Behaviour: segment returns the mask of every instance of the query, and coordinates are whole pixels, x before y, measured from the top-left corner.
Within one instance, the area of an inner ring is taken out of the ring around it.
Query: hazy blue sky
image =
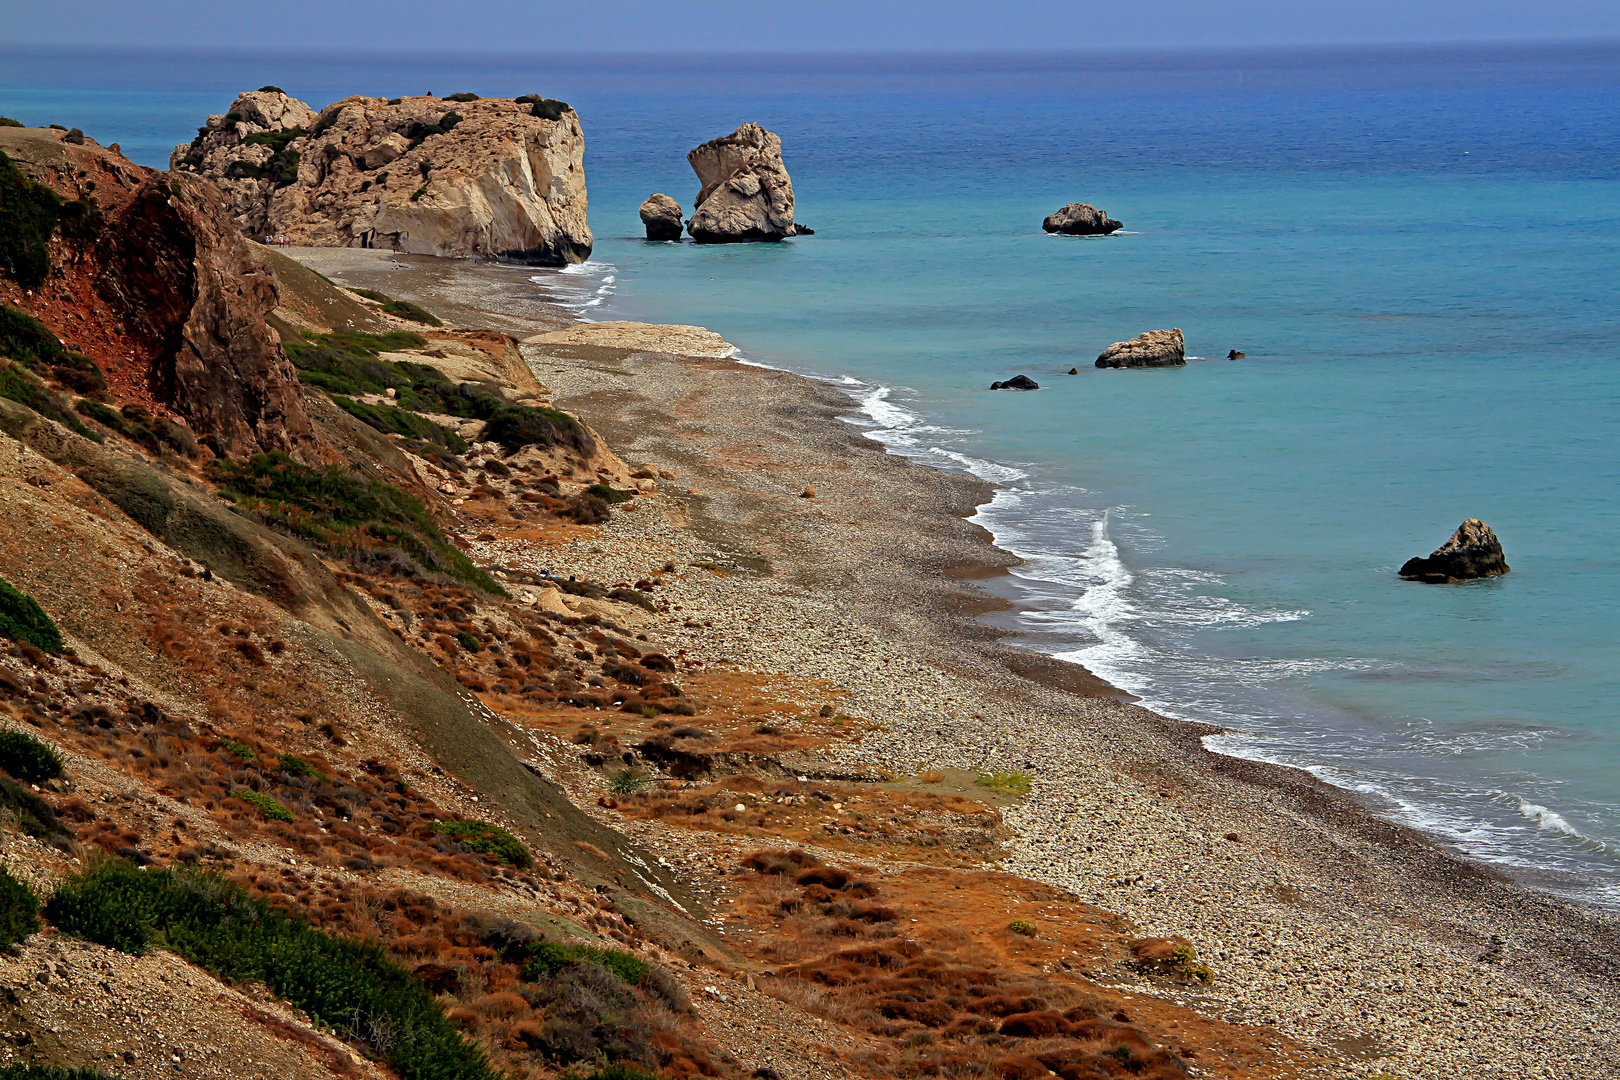
[[[381,49],[423,50],[648,52],[947,51],[1526,40],[1620,38],[1620,1],[1606,0],[1081,0],[830,0],[818,3],[762,3],[757,0],[711,0],[687,3],[652,0],[458,0],[291,0],[267,4],[227,4],[212,0],[0,0],[0,44],[180,46],[330,50],[376,56]]]

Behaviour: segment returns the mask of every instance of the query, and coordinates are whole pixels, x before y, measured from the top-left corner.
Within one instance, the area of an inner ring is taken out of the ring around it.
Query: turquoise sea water
[[[595,255],[584,267],[532,273],[536,289],[591,317],[693,322],[720,330],[754,361],[847,380],[852,420],[893,449],[1004,484],[979,520],[1028,561],[1005,587],[1022,606],[1005,620],[1029,646],[1076,659],[1165,712],[1230,726],[1218,749],[1307,767],[1395,817],[1542,886],[1620,906],[1620,498],[1620,47],[900,59],[411,59],[0,54],[0,112],[33,123],[64,122],[154,165],[239,90],[272,82],[317,106],[350,93],[542,93],[573,102],[585,125]],[[684,151],[751,119],[783,135],[802,220],[818,234],[779,245],[716,248],[643,242],[635,207],[655,189],[690,206],[696,187]],[[1482,517],[1502,536],[1513,574],[1452,588],[1399,582],[1393,569],[1440,544],[1468,516]],[[1107,343],[1167,325],[1183,328],[1195,361],[1184,369],[1103,373],[1089,365]],[[1072,200],[1095,202],[1127,226],[1112,238],[1054,238],[1039,231],[1043,215]],[[989,393],[988,383],[1022,371],[1043,384],[1039,393]]]

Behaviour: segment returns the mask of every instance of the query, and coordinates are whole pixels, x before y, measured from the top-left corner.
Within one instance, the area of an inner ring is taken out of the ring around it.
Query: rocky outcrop
[[[687,153],[688,160],[702,184],[687,231],[701,244],[759,240],[774,241],[801,233],[794,223],[794,195],[791,181],[783,163],[780,138],[756,124],[745,123],[728,136],[707,142]]]
[[[216,454],[240,457],[263,451],[313,452],[313,430],[303,407],[296,374],[266,318],[277,304],[275,278],[235,228],[218,190],[204,179],[149,170],[91,142],[77,144],[50,130],[0,128],[0,147],[29,178],[52,187],[74,212],[56,232],[49,249],[50,275],[42,288],[24,293],[0,280],[0,301],[34,315],[71,348],[89,357],[104,372],[111,401],[181,418]]]
[[[681,238],[683,226],[683,210],[673,198],[661,193],[654,193],[639,208],[640,217],[645,227],[647,239],[655,241],[676,241]]]
[[[1454,583],[1473,579],[1503,575],[1510,572],[1501,544],[1491,528],[1480,520],[1471,518],[1464,521],[1447,542],[1426,558],[1419,557],[1408,560],[1398,572],[1402,578],[1430,583]]]
[[[174,148],[170,168],[211,178],[224,190],[237,226],[250,236],[276,235],[300,245],[378,247],[450,257],[489,255],[542,266],[584,262],[592,248],[583,160],[584,141],[577,114],[564,103],[529,96],[507,99],[349,97],[317,112],[273,87],[240,95],[225,115],[210,117],[191,144]]]
[[[1185,343],[1181,329],[1148,331],[1131,340],[1112,343],[1096,360],[1097,368],[1136,368],[1185,365]]]
[[[1116,231],[1122,227],[1122,222],[1112,219],[1104,212],[1088,204],[1080,203],[1070,203],[1043,219],[1043,230],[1048,233],[1060,233],[1068,235],[1105,235]]]
[[[1038,390],[1040,385],[1026,375],[1017,375],[1006,381],[996,381],[991,384],[990,390],[1008,390],[1023,391]]]

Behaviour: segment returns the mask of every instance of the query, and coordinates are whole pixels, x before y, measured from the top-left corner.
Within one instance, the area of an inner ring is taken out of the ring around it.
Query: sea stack
[[[1048,233],[1059,233],[1067,235],[1107,235],[1123,227],[1121,222],[1108,217],[1106,213],[1088,204],[1080,203],[1070,203],[1047,217],[1043,220],[1043,230]]]
[[[686,155],[702,186],[687,230],[698,243],[721,243],[751,241],[775,241],[810,232],[794,225],[794,195],[791,180],[782,161],[780,137],[753,123],[745,123],[730,135],[700,145]]]
[[[1097,368],[1141,368],[1185,365],[1185,346],[1182,331],[1176,328],[1146,332],[1131,340],[1112,343],[1096,360]]]
[[[224,116],[211,116],[192,143],[174,148],[170,169],[210,178],[223,190],[237,226],[250,237],[280,236],[297,245],[372,247],[451,257],[490,255],[538,266],[584,262],[592,250],[583,164],[584,142],[577,114],[565,103],[530,95],[514,99],[479,98],[469,93],[389,99],[354,95],[317,112],[272,86],[239,95]]]
[[[655,192],[640,206],[639,213],[646,230],[646,239],[653,241],[678,241],[682,235],[683,221],[683,209],[671,196]]]
[[[1401,578],[1437,584],[1457,583],[1468,580],[1502,575],[1510,572],[1501,544],[1491,528],[1479,519],[1469,518],[1462,523],[1448,541],[1426,558],[1409,559],[1398,571]]]

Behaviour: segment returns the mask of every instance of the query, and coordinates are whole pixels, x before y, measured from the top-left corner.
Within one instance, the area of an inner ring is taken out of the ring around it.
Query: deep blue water
[[[273,82],[315,106],[351,93],[542,93],[574,103],[585,126],[595,256],[585,268],[536,274],[536,287],[590,316],[708,324],[757,361],[852,380],[852,416],[894,449],[1005,483],[980,520],[1028,561],[1010,585],[1024,606],[1010,622],[1031,646],[1079,660],[1167,713],[1230,725],[1220,749],[1309,767],[1395,816],[1535,882],[1601,903],[1620,904],[1620,553],[1620,374],[1620,47],[893,59],[314,58],[0,54],[0,114],[78,127],[153,166],[239,90]],[[711,248],[641,242],[635,207],[657,189],[690,206],[696,187],[684,151],[753,119],[782,135],[808,237],[779,245]],[[1435,588],[1395,580],[1399,563],[1438,546],[1465,516],[1484,518],[1502,537],[1514,573],[1485,583]],[[1098,372],[1089,364],[1109,341],[1179,325],[1194,356],[1249,355],[1158,372]],[[1071,200],[1094,202],[1127,225],[1113,238],[1049,238],[1038,229],[1045,213]],[[989,382],[1022,371],[1043,383],[1039,394],[990,394]]]

